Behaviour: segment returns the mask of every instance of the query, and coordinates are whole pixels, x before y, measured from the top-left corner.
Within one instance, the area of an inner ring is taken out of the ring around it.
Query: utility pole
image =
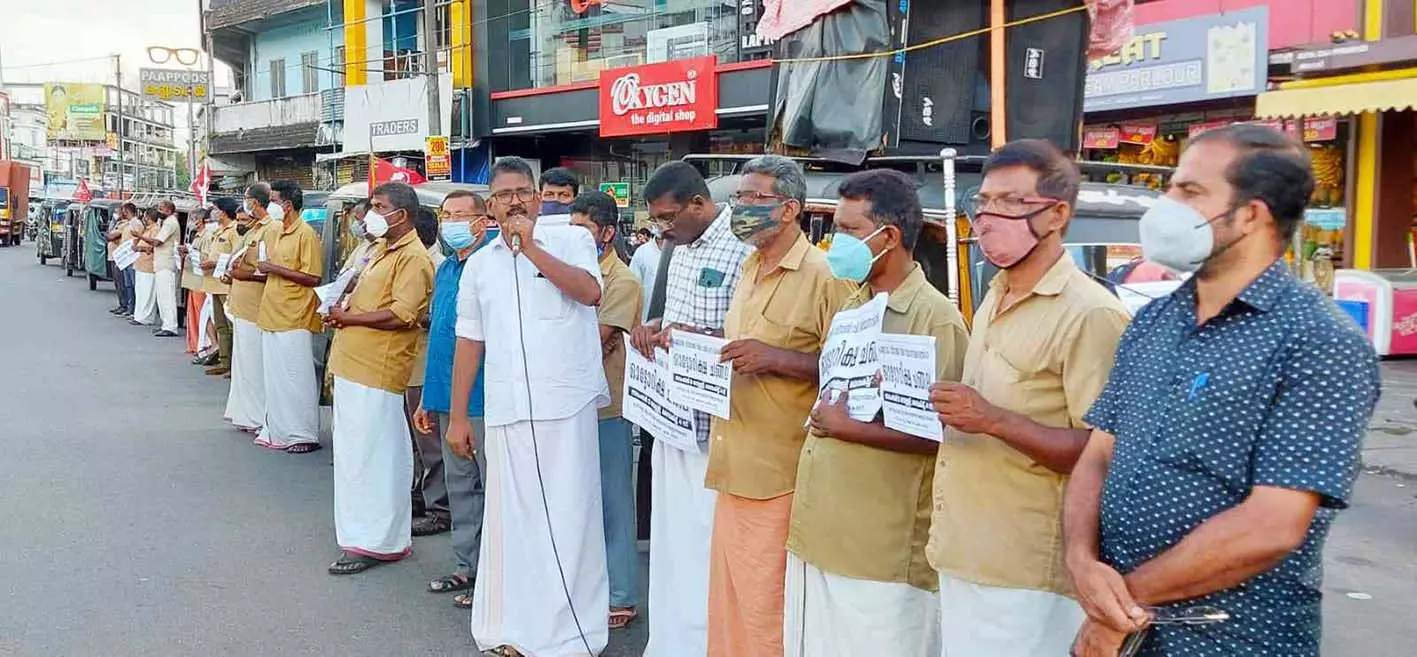
[[[440,109],[441,105],[437,51],[438,33],[437,6],[434,0],[424,0],[423,21],[425,39],[424,56],[425,81],[429,108],[428,121],[428,136],[440,136],[442,132]]]
[[[121,61],[121,53],[116,53],[112,55],[115,65],[115,71],[116,85],[118,89],[117,98],[117,145],[119,169],[117,179],[118,198],[123,198],[124,188],[124,181],[126,173],[124,153],[124,138],[123,83]]]

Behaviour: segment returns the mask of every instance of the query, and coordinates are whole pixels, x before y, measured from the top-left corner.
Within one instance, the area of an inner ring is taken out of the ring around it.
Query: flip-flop
[[[622,629],[626,627],[638,617],[638,613],[636,609],[632,607],[630,608],[618,608],[610,610],[609,621],[609,629],[614,630]]]
[[[454,574],[441,577],[430,582],[428,586],[428,592],[433,593],[445,593],[468,590],[472,587],[472,579],[466,576],[459,574]]]
[[[305,454],[314,452],[319,450],[323,447],[318,443],[297,443],[284,449],[285,453],[296,454]]]
[[[347,575],[356,574],[382,564],[382,561],[367,556],[343,552],[338,560],[331,564],[328,568],[329,575]]]
[[[465,593],[455,596],[453,600],[456,607],[460,609],[471,609],[473,605],[473,595],[470,593]]]

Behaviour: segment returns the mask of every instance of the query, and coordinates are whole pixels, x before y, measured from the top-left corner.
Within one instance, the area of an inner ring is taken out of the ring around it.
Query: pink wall
[[[1313,43],[1329,42],[1331,32],[1345,30],[1360,30],[1361,0],[1154,0],[1147,2],[1139,0],[1135,8],[1136,23],[1141,25],[1211,14],[1263,5],[1270,6],[1270,50]]]

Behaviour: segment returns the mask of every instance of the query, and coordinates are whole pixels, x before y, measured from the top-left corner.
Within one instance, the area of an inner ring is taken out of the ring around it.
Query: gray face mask
[[[1193,208],[1163,195],[1139,220],[1139,234],[1145,259],[1179,272],[1195,272],[1215,253],[1214,218],[1209,219]]]

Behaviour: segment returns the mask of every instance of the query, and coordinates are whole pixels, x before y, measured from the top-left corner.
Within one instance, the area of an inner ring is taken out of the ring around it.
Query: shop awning
[[[1256,117],[1264,119],[1295,118],[1328,115],[1341,116],[1367,112],[1398,111],[1410,109],[1417,105],[1417,78],[1406,78],[1270,91],[1258,95],[1256,103]]]

